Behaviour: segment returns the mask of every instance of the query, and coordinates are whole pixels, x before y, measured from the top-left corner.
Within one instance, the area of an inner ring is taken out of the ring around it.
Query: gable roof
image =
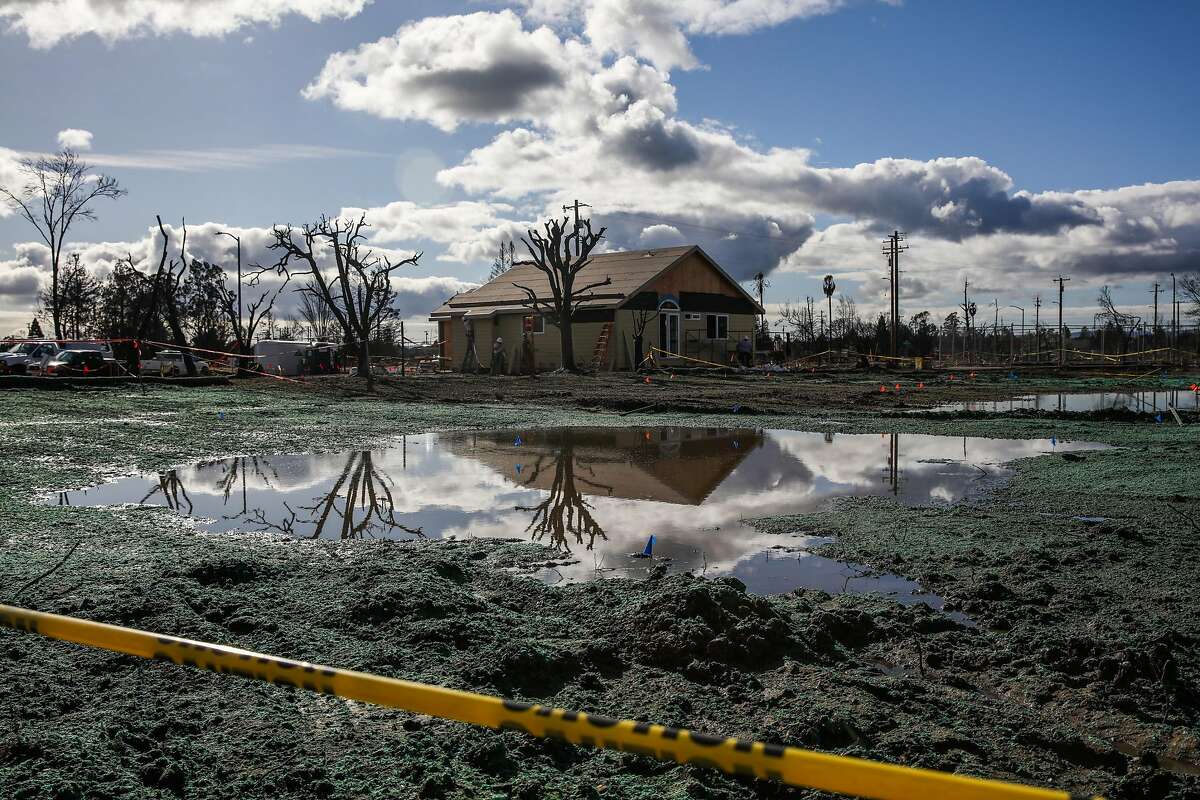
[[[758,304],[750,294],[697,245],[595,254],[575,278],[576,286],[583,286],[610,278],[612,283],[589,291],[589,298],[577,304],[580,309],[617,308],[670,268],[691,254],[697,253],[758,309]],[[517,283],[529,287],[541,297],[550,297],[549,280],[533,265],[517,265],[482,286],[457,294],[431,314],[432,319],[445,318],[456,313],[465,313],[471,316],[490,315],[499,311],[529,310],[524,304],[528,295],[513,284]]]

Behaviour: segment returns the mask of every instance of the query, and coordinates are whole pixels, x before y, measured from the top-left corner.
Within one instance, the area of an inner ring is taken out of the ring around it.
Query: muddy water
[[[524,536],[554,546],[563,556],[537,574],[548,582],[614,575],[639,576],[660,569],[739,577],[755,593],[785,592],[801,586],[834,592],[882,592],[906,602],[942,603],[910,580],[817,556],[808,550],[828,540],[807,535],[765,535],[740,520],[811,511],[835,496],[892,495],[907,504],[951,503],[1008,472],[1001,463],[1049,451],[1087,447],[1044,440],[1007,440],[902,434],[844,435],[753,429],[645,428],[560,428],[410,435],[388,449],[327,454],[228,458],[55,495],[48,502],[84,506],[130,504],[165,506],[195,519],[201,529],[273,531],[300,538],[451,538]],[[637,558],[653,534],[652,558]]]
[[[949,403],[928,410],[938,412],[978,411],[999,413],[1017,410],[1040,410],[1060,412],[1090,412],[1121,409],[1150,414],[1169,413],[1169,406],[1179,410],[1195,410],[1200,408],[1200,395],[1188,389],[1163,391],[1142,391],[1107,393],[1048,394],[1028,395],[1000,401],[977,401]]]

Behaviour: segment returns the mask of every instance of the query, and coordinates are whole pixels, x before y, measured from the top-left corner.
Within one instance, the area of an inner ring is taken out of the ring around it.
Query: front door
[[[660,321],[660,348],[672,354],[680,354],[680,314],[676,312],[661,312],[659,317]]]

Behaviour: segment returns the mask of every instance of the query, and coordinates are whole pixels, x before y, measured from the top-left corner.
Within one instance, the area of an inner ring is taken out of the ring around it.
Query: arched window
[[[680,354],[680,333],[681,327],[680,322],[679,303],[672,298],[668,297],[661,299],[658,305],[659,315],[659,347],[669,354]]]

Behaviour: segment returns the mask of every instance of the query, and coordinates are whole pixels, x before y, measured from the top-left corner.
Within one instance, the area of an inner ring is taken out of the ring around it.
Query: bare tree
[[[833,274],[829,274],[824,277],[823,284],[823,291],[827,299],[829,314],[828,318],[830,338],[832,341],[833,335],[833,323],[834,319],[833,314],[832,297],[836,289],[836,285]]]
[[[843,293],[839,297],[837,318],[841,337],[846,340],[858,333],[861,321],[857,312],[856,301],[850,296]]]
[[[125,193],[115,178],[101,174],[92,174],[90,165],[80,159],[75,152],[68,148],[54,155],[25,158],[20,161],[19,171],[24,182],[23,187],[0,186],[0,191],[10,207],[33,225],[50,250],[51,278],[50,298],[55,338],[62,338],[61,312],[60,265],[64,243],[71,227],[77,219],[95,220],[96,214],[91,205],[98,198],[116,199]]]
[[[180,302],[183,295],[183,284],[187,276],[189,263],[186,254],[186,243],[187,235],[186,222],[182,222],[182,234],[178,260],[170,258],[164,271],[161,259],[157,277],[163,284],[161,295],[164,316],[176,346],[181,350],[187,375],[193,378],[197,373],[196,366],[183,329]],[[160,216],[156,216],[160,232],[163,237],[162,259],[166,259],[169,237]]]
[[[299,316],[311,338],[318,341],[327,341],[333,338],[336,321],[330,309],[319,295],[308,291],[301,291],[300,295]]]
[[[73,252],[61,270],[58,289],[58,310],[63,336],[79,340],[88,332],[97,313],[97,302],[99,298],[100,286],[99,282],[92,278],[82,263],[80,254]],[[52,288],[39,292],[40,305],[53,316],[55,296]]]
[[[659,316],[659,310],[638,310],[633,313],[633,331],[634,337],[635,363],[632,367],[636,370],[641,369],[644,358],[644,338],[645,330],[649,323]]]
[[[492,281],[506,272],[513,266],[515,258],[515,243],[510,240],[507,244],[501,243],[498,254],[494,260],[488,277],[488,281]]]
[[[392,272],[399,268],[417,264],[421,253],[396,261],[364,247],[367,224],[364,214],[357,220],[331,219],[323,215],[317,222],[303,225],[298,232],[291,226],[276,226],[272,232],[275,241],[268,248],[282,253],[275,267],[287,277],[307,277],[306,283],[296,291],[308,294],[326,305],[342,329],[347,343],[356,343],[359,351],[359,375],[365,377],[368,391],[373,388],[373,376],[370,367],[369,342],[373,328],[395,313],[392,304],[396,294],[390,283]],[[334,273],[327,276],[325,263],[331,257]]]
[[[572,325],[574,316],[580,303],[594,296],[592,290],[612,283],[610,277],[578,287],[574,286],[577,275],[591,262],[590,255],[603,237],[607,228],[601,228],[598,233],[593,233],[590,220],[583,220],[574,228],[568,229],[568,218],[554,219],[543,224],[544,235],[536,230],[528,230],[528,238],[521,239],[532,259],[518,263],[533,266],[545,276],[549,285],[550,297],[539,296],[534,289],[514,282],[513,285],[526,293],[527,297],[523,304],[546,316],[558,326],[560,335],[562,370],[573,373],[580,372],[574,353]]]
[[[1186,313],[1190,316],[1200,319],[1200,274],[1183,275],[1179,279],[1179,288],[1184,297],[1187,301],[1191,303],[1191,307]]]
[[[1098,304],[1101,310],[1098,316],[1113,325],[1120,339],[1121,345],[1121,353],[1127,352],[1129,341],[1132,337],[1141,319],[1137,316],[1121,312],[1115,305],[1109,286],[1105,285],[1101,290],[1097,298]]]

